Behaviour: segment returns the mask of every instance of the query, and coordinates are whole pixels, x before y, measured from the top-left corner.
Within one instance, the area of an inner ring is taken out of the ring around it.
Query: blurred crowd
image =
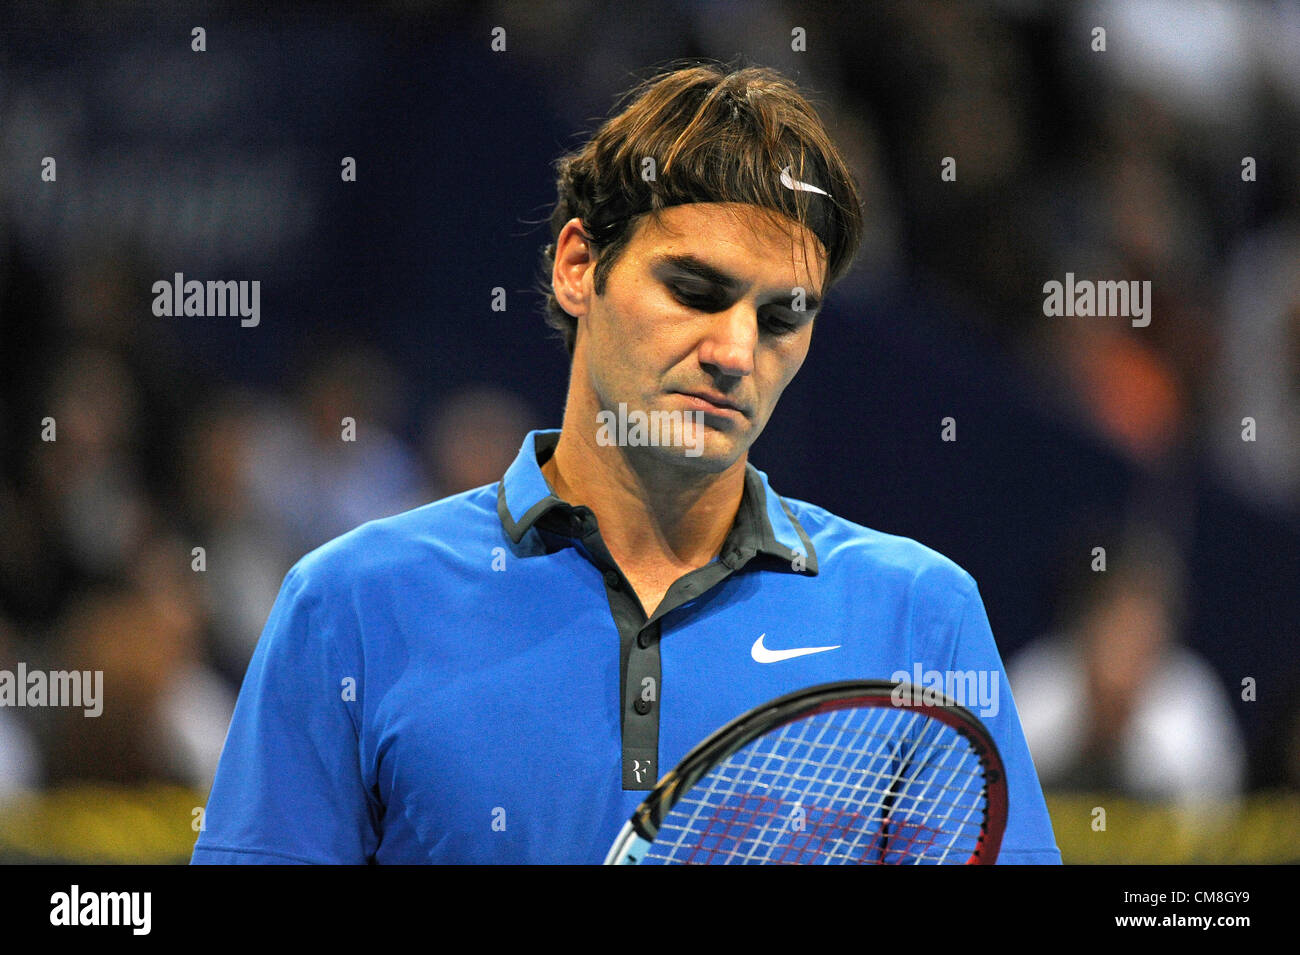
[[[1255,785],[1300,787],[1300,692],[1256,761],[1247,760],[1229,686],[1182,642],[1189,518],[1180,502],[1192,461],[1207,461],[1254,506],[1286,524],[1300,523],[1300,115],[1300,14],[1288,3],[962,4],[916,0],[848,16],[836,5],[747,4],[745,17],[718,5],[676,4],[680,20],[660,16],[648,33],[616,28],[617,5],[560,4],[582,17],[512,20],[508,7],[487,4],[490,14],[518,25],[514,46],[541,71],[559,62],[580,63],[548,104],[574,130],[604,111],[633,68],[687,54],[729,57],[740,49],[813,85],[863,184],[869,233],[857,282],[900,269],[923,276],[979,316],[971,331],[1015,356],[1025,377],[1057,397],[1059,414],[1088,429],[1137,473],[1125,558],[1064,584],[1058,625],[1008,665],[1032,751],[1048,788],[1106,788],[1171,801],[1235,795]],[[109,705],[100,719],[0,708],[0,795],[79,780],[122,782],[168,779],[203,789],[212,775],[240,679],[285,572],[305,552],[362,522],[499,479],[528,428],[559,425],[560,408],[540,408],[484,372],[483,384],[441,391],[416,411],[394,357],[362,342],[305,351],[272,387],[197,372],[185,341],[157,333],[145,292],[161,269],[122,249],[89,243],[52,268],[12,236],[0,205],[0,428],[0,665],[103,670]],[[1070,273],[1099,280],[1151,279],[1154,319],[1147,328],[1100,320],[1043,322],[1041,283]],[[798,61],[769,36],[788,36],[794,22],[832,52]],[[940,187],[940,159],[957,155],[957,183]],[[1093,52],[1091,27],[1107,24],[1108,53]],[[343,418],[355,420],[355,441],[343,439]],[[1243,440],[1243,418],[1255,420],[1254,440]]]
[[[416,444],[401,440],[401,377],[384,357],[361,344],[305,356],[301,373],[278,391],[203,379],[187,371],[183,354],[146,329],[148,282],[116,255],[90,260],[64,284],[10,256],[3,304],[11,328],[27,327],[21,351],[5,349],[10,365],[2,406],[4,420],[39,423],[8,435],[0,507],[0,669],[103,670],[106,707],[98,718],[85,718],[79,709],[0,709],[0,793],[89,780],[125,784],[164,780],[205,788],[216,765],[240,680],[287,569],[303,554],[358,524],[496,480],[511,461],[525,432],[540,424],[525,399],[489,384],[458,390],[431,403]]]

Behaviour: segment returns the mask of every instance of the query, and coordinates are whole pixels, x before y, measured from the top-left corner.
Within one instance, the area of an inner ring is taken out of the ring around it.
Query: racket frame
[[[970,711],[935,689],[918,687],[910,683],[879,680],[849,680],[818,685],[783,695],[736,717],[695,746],[674,769],[667,772],[626,823],[606,856],[605,865],[637,865],[653,844],[663,820],[685,794],[714,767],[756,739],[784,725],[824,712],[855,707],[862,700],[878,701],[871,705],[920,711],[951,727],[969,742],[984,771],[986,810],[976,847],[967,864],[994,864],[999,851],[1009,807],[1004,763],[986,726]],[[894,702],[899,693],[907,703]]]

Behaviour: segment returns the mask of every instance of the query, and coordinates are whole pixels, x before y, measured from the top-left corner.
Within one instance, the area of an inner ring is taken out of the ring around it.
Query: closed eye
[[[685,306],[706,311],[717,311],[727,306],[723,298],[715,293],[704,292],[673,284],[669,284],[669,289],[677,300]]]
[[[800,326],[796,323],[781,320],[770,312],[760,317],[760,321],[770,333],[777,335],[783,335],[792,333]]]
[[[725,296],[716,292],[706,292],[672,283],[668,283],[668,287],[676,300],[687,307],[707,312],[716,312],[728,307],[729,302]],[[759,322],[763,331],[778,336],[790,334],[798,329],[804,323],[799,320],[789,320],[781,318],[778,313],[768,310],[760,312]]]

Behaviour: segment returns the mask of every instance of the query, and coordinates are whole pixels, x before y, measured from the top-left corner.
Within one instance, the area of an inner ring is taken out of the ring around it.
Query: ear
[[[591,285],[585,279],[596,261],[583,234],[581,219],[573,218],[568,221],[557,236],[552,277],[552,286],[557,302],[564,311],[578,319],[585,316],[588,310]]]

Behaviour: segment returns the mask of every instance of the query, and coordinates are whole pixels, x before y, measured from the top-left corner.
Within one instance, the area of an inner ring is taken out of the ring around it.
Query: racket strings
[[[751,742],[706,773],[679,801],[663,821],[645,861],[675,863],[803,863],[868,864],[967,861],[977,848],[987,813],[983,767],[965,736],[921,711],[886,707],[835,709],[801,718]]]

